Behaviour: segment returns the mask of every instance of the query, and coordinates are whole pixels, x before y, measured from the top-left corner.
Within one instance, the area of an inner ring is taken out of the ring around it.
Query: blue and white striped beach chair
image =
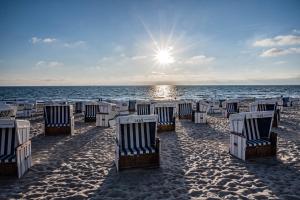
[[[73,135],[74,133],[74,125],[73,106],[71,105],[59,105],[55,104],[53,105],[46,105],[44,110],[45,130],[45,135],[55,135],[68,134]]]
[[[273,111],[261,111],[259,112],[247,112],[235,114],[230,115],[229,119],[230,121],[230,128],[231,132],[230,137],[230,153],[235,156],[241,159],[245,160],[250,158],[266,156],[271,156],[276,155],[277,135],[271,131],[273,116]]]
[[[103,101],[98,103],[99,107],[99,110],[97,114],[96,115],[96,126],[103,127],[109,127],[110,124],[109,123],[110,120],[114,119],[117,113],[117,109],[115,104]]]
[[[192,121],[196,123],[200,123],[204,124],[207,123],[207,114],[210,107],[210,105],[204,101],[200,101],[196,103],[196,110],[193,111],[193,114]]]
[[[135,112],[136,102],[136,100],[129,100],[129,102],[128,111],[132,113],[133,112]]]
[[[20,177],[24,175],[24,174],[31,166],[32,159],[31,158],[31,152],[30,129],[30,122],[26,120],[4,119],[0,119],[0,175],[14,175]]]
[[[151,105],[151,114],[154,114],[158,116],[158,123],[157,128],[158,126],[158,132],[169,131],[174,131],[175,129],[175,122],[176,104],[174,103],[156,103]]]
[[[239,113],[239,106],[240,100],[230,99],[232,100],[228,100],[222,103],[226,106],[225,107],[222,112],[223,116],[227,118],[232,114]]]
[[[159,140],[156,136],[157,130],[156,124],[157,120],[157,115],[131,115],[129,116],[122,116],[117,118],[116,127],[116,141],[115,145],[116,149],[115,153],[116,153],[115,161],[117,168],[117,170],[121,169],[141,167],[159,167]]]
[[[85,114],[84,121],[87,122],[96,122],[96,114],[99,113],[100,109],[99,111],[99,106],[98,102],[89,102],[85,104]]]
[[[278,126],[280,119],[280,110],[281,109],[277,108],[277,101],[275,100],[270,99],[268,100],[261,100],[254,102],[251,104],[250,105],[250,111],[272,111],[274,113],[272,127],[278,127]]]
[[[192,120],[192,111],[193,103],[188,101],[181,101],[179,102],[178,102],[177,106],[178,114],[178,118],[181,119],[188,119]]]
[[[137,101],[135,107],[136,105],[135,111],[136,109],[136,114],[139,115],[150,115],[151,111],[151,103],[146,101]]]

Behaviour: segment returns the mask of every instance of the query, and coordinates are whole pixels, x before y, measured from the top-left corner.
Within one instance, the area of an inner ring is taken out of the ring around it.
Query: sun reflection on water
[[[151,97],[155,100],[168,100],[175,99],[177,91],[176,86],[170,85],[156,85],[151,87],[150,92]]]

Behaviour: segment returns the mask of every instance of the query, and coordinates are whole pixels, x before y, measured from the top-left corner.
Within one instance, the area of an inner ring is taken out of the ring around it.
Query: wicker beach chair
[[[96,122],[96,114],[99,113],[99,106],[98,102],[88,102],[85,104],[84,121],[87,122]]]
[[[99,106],[99,110],[97,114],[96,115],[96,126],[103,127],[108,127],[110,126],[109,121],[115,118],[116,114],[116,105],[114,104],[102,101],[103,102],[98,102]]]
[[[226,100],[228,101],[223,102],[222,111],[222,115],[227,118],[232,114],[239,113],[239,108],[240,100],[232,99],[230,100]]]
[[[151,108],[151,103],[147,101],[137,101],[135,106],[136,114],[139,115],[150,115],[151,110],[150,106]]]
[[[124,116],[118,117],[116,129],[117,133],[115,145],[115,163],[118,170],[129,168],[157,167],[159,167],[160,161],[159,154],[160,156],[160,142],[158,138],[156,138],[157,128],[156,129],[157,115],[131,115],[129,116]]]
[[[200,101],[196,103],[196,107],[194,111],[193,110],[192,121],[195,123],[199,123],[206,124],[207,122],[207,115],[210,105],[208,104],[204,101]]]
[[[177,109],[178,113],[177,114],[179,119],[187,119],[192,120],[192,116],[193,112],[192,114],[193,103],[189,101],[179,101],[177,104]]]
[[[66,105],[52,104],[50,105],[46,105],[44,109],[45,130],[45,135],[73,135],[74,133],[74,125],[73,106],[71,105]]]
[[[275,100],[269,99],[271,100],[260,100],[255,102],[251,104],[250,105],[250,110],[251,112],[256,111],[272,111],[274,115],[273,118],[272,128],[273,127],[278,127],[278,126],[280,119],[280,110],[281,109],[277,108],[277,101]]]
[[[0,119],[3,118],[14,118],[16,116],[17,108],[15,106],[4,104],[0,104]]]
[[[0,119],[0,175],[14,175],[19,178],[23,176],[27,170],[31,167],[32,163],[31,152],[30,129],[30,122],[26,120],[16,120],[12,118],[11,119]]]
[[[26,118],[28,117],[32,117],[32,116],[34,112],[34,104],[29,102],[19,102],[17,103],[18,111],[17,109],[16,117]]]
[[[260,112],[247,112],[235,114],[230,115],[229,119],[230,121],[230,131],[231,129],[230,138],[230,154],[231,154],[243,160],[251,158],[268,156],[272,156],[276,155],[277,139],[277,134],[272,132],[271,131],[272,122],[273,118],[273,111],[262,111]]]
[[[158,121],[157,130],[158,132],[169,131],[174,131],[176,126],[175,122],[176,104],[174,103],[155,103],[151,105],[151,114],[156,114],[158,117]]]

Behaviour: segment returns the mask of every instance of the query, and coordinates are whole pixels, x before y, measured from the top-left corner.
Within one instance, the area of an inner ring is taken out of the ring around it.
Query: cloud
[[[276,65],[280,65],[285,64],[288,62],[286,61],[278,61],[273,63]]]
[[[146,59],[148,57],[146,56],[132,56],[131,59],[133,60],[137,60]]]
[[[83,47],[86,46],[86,42],[84,41],[80,41],[82,40],[73,42],[66,43],[65,42],[63,46],[69,48]]]
[[[44,38],[32,37],[30,40],[31,43],[34,44],[43,43],[47,44],[52,43],[57,41],[57,39],[55,38]]]
[[[280,46],[297,45],[299,45],[300,43],[300,36],[294,35],[280,35],[273,38],[268,38],[260,40],[255,41],[253,44],[253,46],[260,47],[265,47]]]
[[[199,65],[203,65],[208,64],[214,61],[216,59],[213,57],[208,57],[204,55],[197,55],[199,56],[194,56],[189,58],[184,61],[184,64]]]
[[[117,52],[123,52],[125,48],[121,45],[117,45],[114,47],[114,51]]]
[[[35,65],[35,69],[43,69],[58,68],[63,66],[65,65],[61,62],[55,61],[38,61]]]
[[[293,33],[300,34],[300,30],[295,29],[294,28]]]
[[[300,48],[294,48],[282,49],[276,48],[273,48],[269,49],[265,51],[264,51],[259,55],[262,57],[275,57],[291,54],[299,54],[300,52]]]

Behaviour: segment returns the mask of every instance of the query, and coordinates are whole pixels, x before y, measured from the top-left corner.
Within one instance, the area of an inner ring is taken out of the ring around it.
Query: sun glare
[[[172,53],[172,47],[167,47],[169,48],[161,48],[155,51],[156,55],[155,53],[155,60],[161,65],[167,65],[173,63],[175,61],[173,56]]]

